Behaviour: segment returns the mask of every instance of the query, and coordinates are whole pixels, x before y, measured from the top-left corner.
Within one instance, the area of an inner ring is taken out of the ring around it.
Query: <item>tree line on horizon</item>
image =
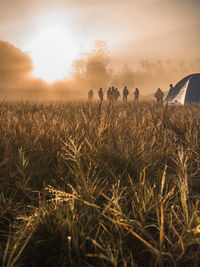
[[[109,53],[106,41],[100,41],[96,40],[94,49],[89,53],[85,53],[81,55],[79,59],[75,60],[73,66],[73,71],[72,73],[74,78],[80,80],[83,84],[84,82],[92,88],[97,90],[100,87],[105,87],[114,85],[122,89],[125,85],[133,89],[136,87],[142,87],[146,93],[149,92],[153,92],[152,88],[156,89],[162,86],[167,86],[164,90],[168,89],[169,84],[173,82],[174,83],[176,82],[184,76],[191,74],[191,73],[200,72],[200,57],[193,61],[185,61],[181,59],[169,59],[165,60],[159,59],[141,59],[138,65],[138,62],[134,68],[125,63],[122,67],[117,70],[114,69],[110,63]]]
[[[52,84],[48,85],[41,79],[31,78],[31,73],[33,69],[33,63],[31,58],[28,54],[23,52],[9,43],[4,41],[0,41],[0,88],[2,89],[15,87],[15,89],[21,88],[42,90],[50,87],[57,90],[74,91],[76,94],[78,89],[86,97],[88,89],[93,89],[97,91],[100,87],[105,88],[113,85],[121,89],[126,86],[131,89],[139,87],[144,94],[152,93],[160,86],[165,92],[168,88],[170,83],[175,83],[184,76],[196,72],[200,72],[200,58],[190,62],[176,59],[173,60],[169,59],[165,60],[157,59],[152,60],[146,59],[141,59],[138,65],[134,67],[125,64],[117,70],[112,67],[107,42],[102,40],[95,40],[94,47],[89,53],[83,53],[73,62],[70,80],[64,80],[56,81]]]

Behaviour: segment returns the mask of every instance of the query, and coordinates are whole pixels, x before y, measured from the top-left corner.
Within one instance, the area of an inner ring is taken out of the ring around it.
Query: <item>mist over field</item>
[[[88,90],[92,88],[97,99],[97,90],[101,87],[106,91],[109,86],[115,86],[121,91],[127,85],[132,94],[135,87],[139,87],[141,94],[147,100],[152,98],[152,94],[160,87],[167,93],[170,83],[175,83],[185,75],[200,71],[200,58],[194,61],[172,60],[161,60],[157,59],[153,60],[149,60],[141,59],[139,63],[134,67],[130,67],[127,63],[120,68],[114,69],[110,63],[109,51],[106,41],[96,41],[92,50],[88,53],[83,53],[74,61],[70,79],[65,78],[49,83],[40,78],[35,78],[31,75],[34,67],[31,57],[26,53],[7,42],[0,41],[0,95],[2,99],[11,100],[20,100],[24,99],[29,100],[75,100],[86,99]]]
[[[121,91],[124,86],[128,86],[131,94],[136,87],[140,88],[141,96],[149,97],[156,91],[158,87],[167,93],[170,83],[174,84],[186,75],[200,71],[200,58],[199,54],[200,34],[200,23],[199,18],[200,2],[196,0],[168,0],[164,1],[158,0],[140,1],[122,0],[94,1],[88,0],[80,1],[46,0],[45,2],[20,0],[15,2],[8,0],[2,2],[0,7],[0,95],[2,99],[58,99],[86,99],[88,90],[93,89],[97,98],[97,90],[101,87],[105,90],[110,86],[115,86]]]

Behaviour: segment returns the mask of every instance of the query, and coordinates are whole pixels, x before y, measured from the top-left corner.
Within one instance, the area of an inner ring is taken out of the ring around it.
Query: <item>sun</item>
[[[58,79],[61,79],[69,73],[73,61],[79,53],[76,42],[71,34],[71,37],[69,33],[65,28],[58,26],[52,26],[46,27],[39,31],[35,36],[32,41],[30,45],[30,54],[32,58],[34,66],[33,76],[41,78],[46,81],[50,83]]]

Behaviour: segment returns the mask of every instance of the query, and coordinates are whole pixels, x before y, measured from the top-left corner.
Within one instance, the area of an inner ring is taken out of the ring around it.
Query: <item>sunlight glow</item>
[[[62,79],[65,76],[70,72],[70,68],[73,61],[80,52],[80,50],[77,46],[76,42],[66,29],[61,27],[57,26],[46,27],[41,30],[37,33],[30,46],[31,53],[30,54],[32,58],[34,66],[33,76],[41,78],[48,82],[52,82],[58,79]]]

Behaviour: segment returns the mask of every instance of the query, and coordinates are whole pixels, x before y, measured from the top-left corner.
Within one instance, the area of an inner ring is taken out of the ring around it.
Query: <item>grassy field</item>
[[[0,247],[0,265],[4,267],[19,266],[31,267],[35,266],[139,266],[189,266],[200,267],[200,106],[157,106],[153,104],[142,103],[138,105],[120,103],[113,105],[81,102],[73,103],[13,103],[1,102],[0,107]]]

